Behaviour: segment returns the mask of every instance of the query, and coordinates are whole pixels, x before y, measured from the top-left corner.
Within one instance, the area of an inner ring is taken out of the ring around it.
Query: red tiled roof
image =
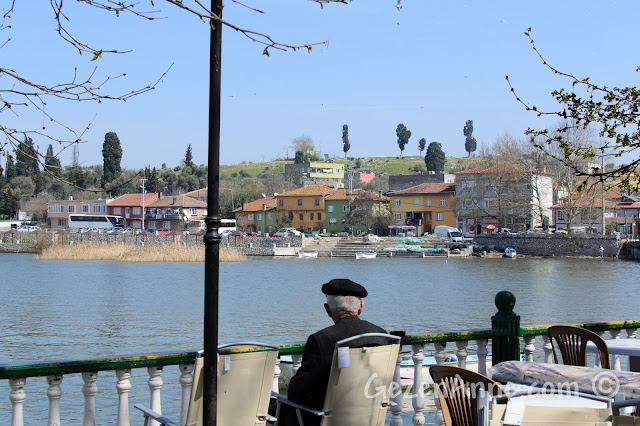
[[[408,188],[387,193],[389,196],[402,195],[432,194],[447,192],[455,192],[455,184],[451,183],[424,183]]]
[[[189,197],[196,198],[207,198],[208,196],[208,188],[202,188],[204,189],[200,189],[193,191],[183,194]]]
[[[277,198],[278,197],[286,197],[309,196],[324,196],[332,194],[337,191],[333,186],[327,184],[321,183],[315,183],[315,184],[300,188],[295,189],[284,193],[278,194]]]
[[[203,202],[187,196],[183,195],[179,195],[175,196],[163,196],[159,199],[149,204],[145,204],[145,207],[153,207],[157,208],[166,207],[172,207],[195,208],[207,208],[207,203]]]
[[[572,206],[578,208],[584,208],[588,207],[595,208],[602,208],[602,202],[601,198],[588,198],[573,199],[571,203]],[[611,201],[605,200],[605,208],[617,208],[618,203]],[[566,203],[559,203],[549,207],[552,209],[560,209],[566,207]]]
[[[107,203],[109,207],[114,206],[142,206],[142,198],[143,194],[126,194]],[[158,199],[158,193],[145,193],[144,196],[145,207]]]
[[[233,212],[244,212],[261,211],[267,209],[274,208],[276,205],[276,200],[272,198],[262,198],[245,204],[241,207],[234,209]]]

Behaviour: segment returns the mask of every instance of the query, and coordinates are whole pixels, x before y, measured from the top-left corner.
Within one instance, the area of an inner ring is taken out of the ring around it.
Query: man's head
[[[352,315],[360,315],[363,309],[364,303],[361,299],[367,296],[368,293],[364,287],[348,279],[334,279],[322,285],[322,292],[327,295],[327,301],[324,306],[327,313],[335,322],[344,317]]]

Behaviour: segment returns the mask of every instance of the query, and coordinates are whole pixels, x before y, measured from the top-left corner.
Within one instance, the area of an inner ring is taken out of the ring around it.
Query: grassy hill
[[[401,158],[397,157],[360,157],[334,158],[334,162],[345,164],[347,168],[352,168],[357,171],[373,170],[377,175],[417,174],[425,170],[424,163],[424,157],[418,156],[405,156]],[[282,176],[285,168],[285,164],[292,163],[294,160],[279,160],[268,162],[249,162],[231,165],[220,165],[220,172],[223,179],[247,174],[251,177],[264,176]],[[468,162],[468,158],[455,158],[449,157],[446,159],[445,172],[447,173],[465,169]],[[357,166],[359,162],[360,167]]]

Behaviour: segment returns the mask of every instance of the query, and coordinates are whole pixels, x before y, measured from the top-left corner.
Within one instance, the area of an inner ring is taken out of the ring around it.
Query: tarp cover
[[[640,373],[636,372],[610,370],[597,367],[582,367],[536,362],[512,361],[506,361],[496,365],[490,369],[490,374],[493,379],[500,382],[508,382],[539,386],[554,387],[564,389],[574,389],[576,385],[578,391],[603,396],[612,396],[618,393],[624,393],[626,398],[640,398]]]

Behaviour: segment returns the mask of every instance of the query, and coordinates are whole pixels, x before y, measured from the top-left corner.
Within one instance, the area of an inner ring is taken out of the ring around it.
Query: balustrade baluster
[[[533,361],[533,355],[535,351],[535,335],[525,335],[527,336],[523,336],[524,344],[524,355],[525,361]]]
[[[160,392],[163,385],[162,374],[162,367],[148,367],[148,371],[149,377],[148,384],[150,391],[150,406],[151,410],[155,411],[160,414],[162,413],[161,405]],[[154,420],[149,422],[151,426],[157,426],[160,424]]]
[[[636,338],[637,332],[637,328],[627,328],[625,329],[628,338]]]
[[[543,334],[542,336],[543,340],[544,360],[545,363],[554,363],[553,354],[553,345],[548,335],[547,334]]]
[[[193,374],[195,364],[191,363],[187,364],[180,364],[179,367],[181,374],[179,381],[181,385],[182,389],[181,417],[180,425],[184,425],[186,423],[186,419],[188,407],[190,399],[191,391],[194,379]]]
[[[456,353],[458,360],[458,367],[467,369],[466,363],[466,361],[468,354],[467,348],[468,344],[468,341],[464,340],[466,341],[457,341],[456,343],[457,349]]]
[[[620,355],[615,354],[617,355],[612,355],[612,366],[614,370],[620,371],[621,369]],[[619,329],[611,329],[609,331],[612,338],[613,339],[620,339],[621,330]]]
[[[131,384],[130,380],[131,374],[131,369],[120,369],[115,371],[116,376],[118,380],[116,384],[116,388],[119,398],[118,404],[117,425],[120,426],[129,426],[130,424],[129,408],[128,403],[128,394],[131,388]]]
[[[412,358],[414,369],[414,382],[412,392],[412,405],[414,410],[413,421],[413,425],[424,425],[425,419],[423,411],[424,407],[424,384],[422,367],[422,363],[424,359],[424,344],[412,344],[412,351],[413,353]]]
[[[445,352],[446,342],[444,343],[435,343],[435,354],[436,364],[440,365],[444,363],[447,357]],[[440,405],[439,399],[437,393],[438,392],[437,387],[434,387],[434,398],[436,410],[435,420],[438,425],[444,425],[444,419]]]
[[[401,416],[403,405],[403,394],[402,390],[400,368],[402,360],[402,348],[401,346],[398,355],[397,360],[392,383],[390,390],[390,399],[392,403],[390,409],[391,413],[392,413],[389,426],[403,426],[403,421]]]
[[[292,370],[292,375],[295,375],[298,370],[300,367],[302,362],[303,354],[292,354],[292,359],[293,363]]]
[[[98,372],[83,372],[82,377],[84,384],[82,390],[85,402],[84,413],[83,426],[96,426],[95,398],[98,390],[96,383],[95,383],[98,377]]]
[[[487,375],[487,357],[488,353],[487,344],[487,340],[476,340],[477,347],[478,367],[478,371],[480,374]]]
[[[48,426],[60,426],[60,399],[62,395],[62,391],[60,386],[63,376],[61,375],[51,375],[46,377],[47,382],[49,386],[47,391],[47,395],[49,399],[49,411]]]
[[[276,359],[276,363],[274,371],[274,376],[272,384],[272,391],[275,392],[279,393],[279,378],[281,374],[280,362],[280,358]]]
[[[23,426],[23,405],[26,398],[26,393],[24,392],[24,388],[26,385],[26,378],[18,378],[14,379],[10,379],[9,383],[12,390],[10,394],[9,398],[12,404],[12,419],[11,426]]]

